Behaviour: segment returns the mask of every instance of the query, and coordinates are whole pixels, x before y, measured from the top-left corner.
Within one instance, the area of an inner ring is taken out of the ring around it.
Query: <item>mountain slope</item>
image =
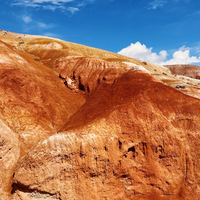
[[[5,31],[0,31],[0,149],[0,197],[4,199],[27,200],[85,199],[89,200],[99,199],[170,200],[186,200],[200,199],[199,155],[200,105],[199,80],[172,75],[169,69],[160,65],[137,60],[102,50],[46,37],[17,34]]]
[[[0,41],[0,118],[2,121],[0,124],[4,127],[4,123],[9,127],[11,140],[4,136],[4,134],[9,134],[3,131],[0,136],[0,151],[2,155],[0,159],[1,170],[6,169],[3,173],[0,174],[0,182],[2,182],[2,188],[0,188],[0,195],[1,191],[5,193],[4,188],[7,187],[7,191],[11,192],[11,188],[12,182],[10,181],[4,181],[5,173],[7,173],[6,177],[9,177],[9,180],[13,178],[13,164],[16,163],[19,157],[25,155],[29,149],[39,142],[39,141],[56,132],[67,122],[69,117],[75,113],[85,102],[85,98],[84,98],[78,94],[76,96],[72,91],[67,88],[54,72],[39,62],[35,61],[33,56],[18,51],[7,44]],[[7,164],[8,156],[4,152],[8,150],[12,164]],[[9,183],[8,187],[4,185]]]
[[[97,89],[88,99],[84,105],[76,114],[72,116],[68,123],[64,126],[63,131],[48,138],[42,141],[24,157],[19,162],[15,174],[15,196],[24,199],[33,199],[32,195],[32,191],[36,191],[40,194],[48,194],[55,198],[66,199],[146,199],[163,199],[167,200],[172,199],[199,199],[199,193],[198,186],[200,182],[199,171],[199,141],[198,137],[200,116],[199,100],[189,97],[174,89],[168,86],[161,84],[150,75],[138,70],[134,71],[130,71],[117,78],[114,84],[104,84]]]
[[[199,88],[200,84],[200,80],[183,77],[172,75],[169,69],[160,65],[155,64],[144,61],[142,61],[124,56],[110,52],[82,45],[64,41],[57,39],[39,36],[34,36],[22,34],[18,34],[10,32],[5,31],[1,30],[0,33],[0,40],[1,40],[15,47],[20,51],[26,52],[30,54],[35,56],[35,59],[40,61],[51,69],[55,68],[54,63],[71,56],[91,57],[118,64],[126,64],[131,67],[137,65],[141,66],[148,70],[150,74],[151,74],[159,80],[164,83],[178,89],[184,93],[199,98],[200,96]],[[184,89],[181,89],[183,85]]]

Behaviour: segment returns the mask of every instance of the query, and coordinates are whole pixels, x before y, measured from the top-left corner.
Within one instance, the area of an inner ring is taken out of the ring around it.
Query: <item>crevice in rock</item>
[[[135,153],[135,147],[133,146],[134,147],[130,147],[128,150],[129,153],[130,151],[134,153]]]
[[[18,185],[14,183],[12,185],[12,189],[11,193],[12,195],[16,193],[16,192],[20,192],[25,193],[30,195],[31,196],[29,197],[34,199],[36,197],[43,199],[46,199],[48,197],[55,199],[60,199],[57,194],[53,193],[52,194],[50,193],[38,190],[26,188],[22,188]],[[41,198],[42,197],[44,198]]]
[[[123,175],[121,175],[120,178],[127,178],[129,177],[125,174]]]
[[[59,78],[63,80],[65,80],[65,78],[63,78],[59,73]]]
[[[122,142],[119,141],[119,149],[123,148],[122,147]]]
[[[145,156],[147,153],[147,146],[146,142],[142,142],[141,144],[140,142],[140,149]]]

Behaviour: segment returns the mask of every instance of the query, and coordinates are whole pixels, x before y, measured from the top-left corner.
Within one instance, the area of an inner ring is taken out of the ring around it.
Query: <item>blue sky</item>
[[[20,33],[27,34],[40,35],[58,38],[66,41],[73,42],[102,49],[140,59],[161,64],[193,64],[200,65],[200,0],[5,0],[0,0],[0,29]]]

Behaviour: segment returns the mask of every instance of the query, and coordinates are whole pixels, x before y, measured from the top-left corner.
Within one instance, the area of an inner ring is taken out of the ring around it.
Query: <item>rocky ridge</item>
[[[154,199],[163,200],[186,200],[200,199],[199,155],[200,147],[199,133],[200,127],[199,80],[185,77],[181,78],[174,75],[166,67],[134,59],[97,49],[50,38],[17,34],[4,31],[0,31],[0,94],[0,165],[1,169],[0,178],[0,197],[4,200],[11,199],[15,200],[70,199],[78,200],[83,199],[150,200]]]

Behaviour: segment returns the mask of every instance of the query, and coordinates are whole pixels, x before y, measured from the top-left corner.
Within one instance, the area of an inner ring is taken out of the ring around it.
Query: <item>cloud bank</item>
[[[174,2],[174,4],[178,2],[178,1],[182,1],[182,3],[188,3],[192,0],[152,0],[147,6],[146,8],[149,10],[155,10],[159,8],[163,8],[165,6],[163,5],[171,4],[171,7]]]
[[[28,16],[23,15],[22,18],[23,21],[28,24],[29,23],[32,21],[32,18]]]
[[[50,29],[54,27],[56,25],[54,24],[49,24],[41,22],[36,21],[32,19],[33,18],[28,15],[24,15],[20,17],[19,18],[25,23],[24,26],[25,31],[27,31],[33,29],[37,29],[35,28],[40,29]]]
[[[164,61],[162,60],[165,60],[167,56],[167,52],[165,51],[164,50],[159,52],[159,54],[152,52],[152,46],[151,48],[147,48],[146,45],[143,44],[143,45],[139,42],[134,43],[136,44],[131,43],[131,45],[123,49],[119,52],[117,53],[119,54],[127,56],[141,60],[150,61],[148,62],[156,63],[160,63]]]
[[[139,43],[141,42],[136,42],[135,44],[131,43],[131,45],[125,48],[118,52],[118,54],[119,54],[146,61],[154,63],[166,65],[177,64],[187,64],[200,63],[200,57],[197,58],[196,56],[190,56],[190,48],[188,48],[184,46],[179,48],[179,50],[175,51],[172,56],[172,59],[167,60],[167,58],[168,54],[166,50],[163,50],[158,53],[152,52],[152,46],[151,48],[147,48],[146,45]]]
[[[16,0],[15,3],[11,4],[14,5],[20,5],[30,7],[38,7],[42,5],[40,4],[47,3],[55,5],[61,5],[62,3],[66,3],[74,1],[72,0]]]
[[[17,6],[30,7],[46,9],[54,11],[58,9],[59,10],[64,11],[68,11],[72,14],[73,14],[81,9],[78,8],[82,7],[86,6],[86,5],[94,3],[97,0],[81,0],[83,1],[75,0],[15,0],[14,3],[10,4],[13,6]]]
[[[173,58],[164,62],[164,64],[170,65],[171,64],[186,64],[199,63],[200,61],[200,57],[197,58],[196,56],[190,56],[190,49],[185,47],[184,45],[183,47],[179,48],[179,50],[173,53]]]
[[[154,0],[153,2],[149,3],[148,8],[149,9],[153,9],[154,10],[160,7],[163,7],[164,4],[168,2],[165,0]]]
[[[52,11],[59,10],[63,12],[67,11],[73,14],[81,9],[78,8],[88,5],[87,4],[95,3],[93,2],[96,0],[83,0],[81,4],[80,1],[74,0],[16,0],[15,2],[10,5],[14,6],[31,7],[32,7],[40,9],[50,10]]]

